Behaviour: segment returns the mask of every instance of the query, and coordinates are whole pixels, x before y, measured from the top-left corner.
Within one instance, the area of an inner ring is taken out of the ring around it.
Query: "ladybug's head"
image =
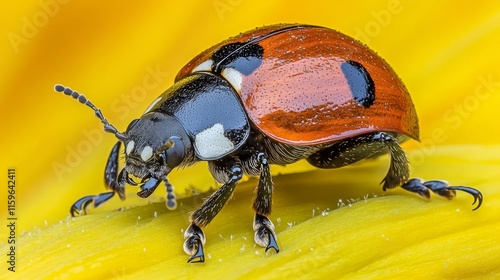
[[[176,167],[182,164],[185,157],[191,150],[191,144],[188,136],[185,130],[175,117],[157,112],[148,112],[140,118],[131,122],[125,133],[125,139],[120,139],[125,145],[125,153],[126,161],[125,170],[129,173],[141,179],[153,177],[158,180],[167,175]]]
[[[138,185],[129,175],[129,173],[142,180],[140,185],[141,190],[138,195],[144,198],[149,196],[162,181],[166,183],[168,195],[167,207],[171,208],[175,208],[175,198],[172,192],[172,188],[167,179],[167,175],[176,167],[182,164],[187,157],[191,157],[193,153],[191,142],[184,128],[175,117],[167,115],[163,113],[152,111],[145,114],[139,119],[132,121],[129,125],[125,133],[121,133],[105,119],[100,110],[96,107],[84,96],[75,91],[61,85],[55,85],[55,91],[71,96],[94,110],[96,116],[100,119],[104,126],[106,132],[114,134],[125,146],[125,157],[126,161],[125,166],[117,176],[117,162],[106,167],[106,171],[112,178],[112,182],[108,182],[108,186],[112,184],[111,188],[120,194],[127,183],[133,185]],[[118,158],[118,147],[114,153],[110,158]]]

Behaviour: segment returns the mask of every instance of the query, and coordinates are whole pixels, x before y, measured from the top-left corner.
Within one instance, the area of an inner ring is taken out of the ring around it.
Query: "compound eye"
[[[167,141],[171,143],[171,147],[166,150],[166,160],[167,166],[171,169],[175,168],[176,167],[183,161],[185,154],[184,144],[183,143],[179,137],[173,136]]]

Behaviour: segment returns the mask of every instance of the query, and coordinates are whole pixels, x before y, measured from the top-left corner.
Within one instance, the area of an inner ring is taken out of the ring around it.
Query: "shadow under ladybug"
[[[306,25],[279,24],[259,28],[246,32],[215,45],[197,56],[181,69],[175,80],[175,84],[154,101],[140,118],[132,121],[125,132],[121,133],[105,119],[100,110],[82,95],[62,85],[56,85],[55,90],[71,96],[91,108],[104,125],[105,131],[114,134],[119,140],[113,147],[105,168],[105,183],[110,192],[83,197],[70,208],[72,216],[85,214],[85,209],[91,202],[96,207],[113,197],[116,192],[123,201],[125,185],[139,185],[129,175],[141,179],[139,196],[145,198],[152,194],[162,181],[167,188],[167,208],[176,209],[175,194],[166,176],[175,168],[188,166],[200,161],[207,161],[211,175],[223,185],[190,215],[190,225],[185,232],[184,251],[190,255],[188,262],[204,262],[204,246],[206,239],[202,229],[212,221],[226,203],[243,174],[259,177],[253,207],[255,214],[253,224],[255,242],[259,245],[279,252],[274,226],[268,218],[272,208],[273,181],[270,172],[270,164],[286,165],[302,159],[319,168],[339,168],[361,160],[389,153],[391,161],[389,169],[382,181],[383,190],[399,187],[429,199],[430,191],[448,199],[454,198],[457,190],[471,194],[479,209],[483,199],[482,194],[474,188],[462,186],[449,186],[443,181],[425,181],[409,178],[408,160],[399,144],[409,138],[419,139],[418,117],[408,91],[389,65],[372,50],[352,38],[328,28]],[[125,167],[118,172],[119,151],[122,144],[125,148]]]

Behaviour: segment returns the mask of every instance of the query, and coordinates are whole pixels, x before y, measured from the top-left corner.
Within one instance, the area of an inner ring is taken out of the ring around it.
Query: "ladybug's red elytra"
[[[61,85],[56,85],[54,90],[70,95],[91,108],[104,125],[105,131],[114,134],[119,140],[112,150],[105,168],[105,184],[112,192],[83,197],[71,206],[71,215],[85,214],[85,208],[92,202],[97,206],[110,199],[116,192],[123,200],[125,184],[138,185],[129,174],[141,179],[139,197],[148,197],[162,181],[167,188],[167,207],[173,210],[176,206],[175,197],[167,176],[174,168],[188,166],[200,161],[207,161],[211,175],[223,185],[190,215],[190,225],[185,232],[184,251],[191,256],[187,262],[204,262],[204,246],[206,239],[202,229],[209,224],[224,206],[243,174],[259,177],[253,208],[256,214],[253,223],[256,244],[279,251],[273,224],[267,217],[271,214],[273,187],[269,164],[289,164],[305,158],[312,165],[319,168],[339,168],[361,160],[389,153],[391,160],[389,169],[382,182],[384,190],[399,187],[429,199],[430,191],[451,200],[459,189],[472,195],[479,209],[483,198],[478,189],[462,186],[449,186],[443,181],[423,181],[409,178],[408,160],[399,144],[408,138],[419,139],[418,119],[410,95],[402,82],[386,62],[366,46],[346,35],[324,27],[305,25],[279,24],[255,29],[221,42],[197,56],[181,69],[175,80],[175,84],[154,101],[140,118],[132,121],[125,132],[121,133],[105,119],[100,110],[82,95]],[[119,151],[123,142],[125,149],[125,167],[118,172]]]

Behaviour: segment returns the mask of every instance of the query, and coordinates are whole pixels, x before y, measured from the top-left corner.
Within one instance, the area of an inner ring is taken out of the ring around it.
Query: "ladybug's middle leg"
[[[204,257],[203,246],[206,241],[202,228],[209,224],[212,220],[221,210],[231,196],[234,189],[239,180],[242,178],[243,172],[241,166],[237,163],[233,161],[227,165],[221,162],[210,162],[209,165],[211,171],[215,178],[220,182],[222,178],[227,179],[225,183],[202,204],[202,206],[193,212],[190,217],[191,224],[185,232],[184,235],[185,239],[184,246],[184,251],[191,256],[188,260],[188,262],[204,262]]]
[[[268,161],[264,153],[258,151],[256,163],[260,165],[260,173],[258,186],[256,190],[256,195],[253,203],[253,207],[255,211],[255,215],[253,224],[253,228],[255,232],[254,240],[259,246],[266,247],[265,252],[272,248],[277,252],[279,252],[279,248],[276,239],[276,235],[274,231],[274,224],[266,217],[271,214],[272,208],[272,202],[273,184]]]

